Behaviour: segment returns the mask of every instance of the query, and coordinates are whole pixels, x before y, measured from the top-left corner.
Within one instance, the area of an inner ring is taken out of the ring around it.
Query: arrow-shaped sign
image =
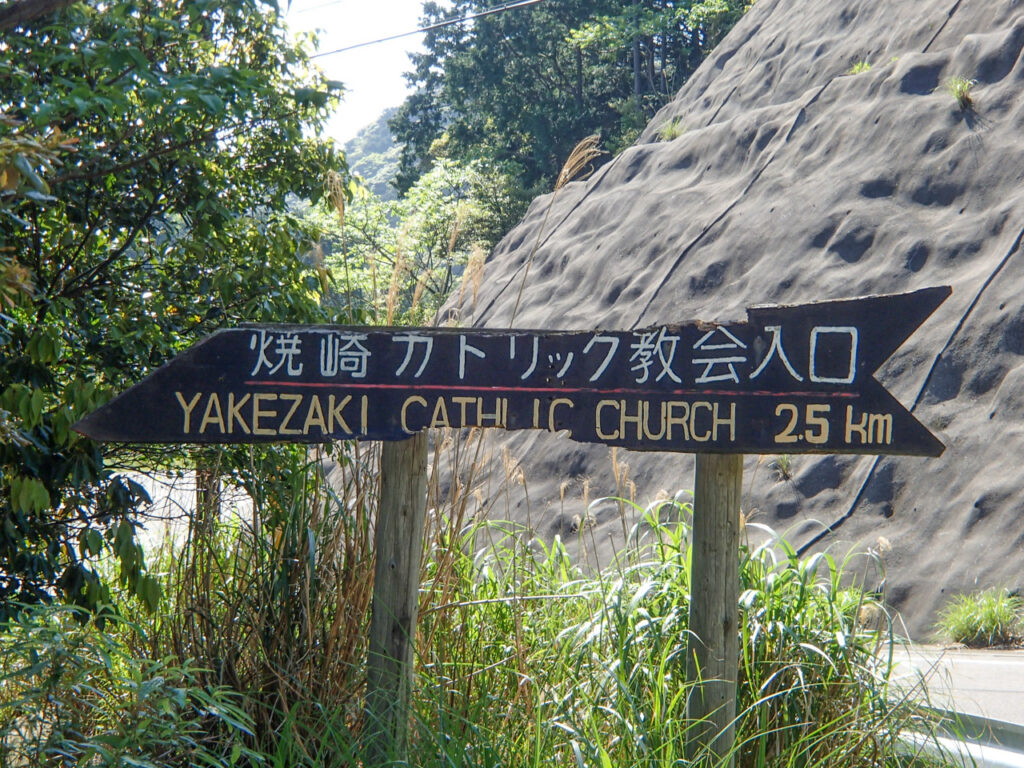
[[[161,443],[321,442],[338,439],[398,440],[427,427],[488,427],[568,430],[572,439],[644,450],[745,453],[866,453],[940,455],[944,446],[873,378],[874,372],[952,292],[947,286],[904,294],[750,309],[746,323],[664,325],[633,331],[554,332],[550,331],[313,326],[255,326],[217,331],[75,425],[76,430],[96,440]]]

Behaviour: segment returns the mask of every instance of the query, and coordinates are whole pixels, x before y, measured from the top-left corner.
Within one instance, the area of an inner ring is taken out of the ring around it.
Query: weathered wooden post
[[[407,761],[410,692],[412,684],[426,497],[427,463],[427,433],[423,431],[406,440],[382,443],[380,470],[380,493],[375,532],[376,562],[368,649],[365,729],[367,764],[372,766]]]
[[[687,757],[692,760],[706,750],[716,766],[733,749],[738,672],[739,534],[743,463],[743,454],[701,454],[696,454],[696,472],[692,536],[687,679],[696,683],[687,702],[687,719],[691,722],[687,737]]]

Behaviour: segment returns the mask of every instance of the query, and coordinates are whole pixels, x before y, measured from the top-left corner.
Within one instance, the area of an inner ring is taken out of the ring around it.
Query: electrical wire
[[[336,54],[367,46],[389,41],[416,34],[457,24],[479,18],[537,4],[544,0],[517,0],[513,2],[507,2],[502,5],[483,11],[419,28],[408,32],[397,34],[325,52],[315,54],[310,58],[319,58]]]

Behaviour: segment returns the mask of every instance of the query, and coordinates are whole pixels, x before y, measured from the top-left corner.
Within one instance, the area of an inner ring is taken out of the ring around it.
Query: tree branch
[[[91,287],[90,281],[96,276],[101,274],[131,246],[136,238],[152,218],[158,213],[163,196],[162,192],[155,195],[145,213],[132,228],[124,242],[107,257],[91,269],[69,280],[60,290],[60,295],[70,298],[79,296]]]

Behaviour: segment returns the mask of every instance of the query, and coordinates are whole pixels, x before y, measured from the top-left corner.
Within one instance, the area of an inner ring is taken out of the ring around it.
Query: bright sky
[[[401,104],[408,92],[403,73],[413,68],[406,52],[421,50],[422,33],[315,59],[329,78],[343,82],[346,88],[343,102],[326,127],[327,133],[343,143],[351,138],[363,127],[372,122],[387,108]],[[292,0],[286,18],[291,29],[307,31],[320,29],[319,52],[325,52],[417,29],[423,0]]]

